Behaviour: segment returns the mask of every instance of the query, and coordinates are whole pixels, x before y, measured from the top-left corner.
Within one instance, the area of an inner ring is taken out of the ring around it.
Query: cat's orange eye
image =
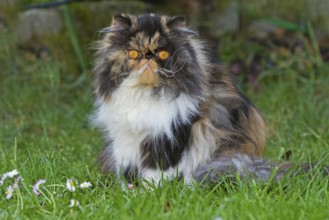
[[[130,50],[128,53],[129,58],[131,59],[135,59],[139,57],[139,52],[136,50]]]
[[[169,56],[169,52],[164,50],[160,51],[159,50],[158,55],[159,59],[164,60],[168,59]]]

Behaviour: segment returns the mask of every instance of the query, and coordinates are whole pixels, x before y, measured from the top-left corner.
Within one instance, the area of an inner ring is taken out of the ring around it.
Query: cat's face
[[[188,94],[200,96],[205,81],[202,66],[205,59],[200,44],[192,38],[195,33],[185,27],[185,22],[183,17],[172,17],[147,14],[146,15],[136,16],[126,15],[128,16],[116,15],[114,18],[111,26],[102,30],[106,34],[103,40],[99,42],[94,71],[96,78],[96,90],[99,95],[103,97],[109,97],[123,83],[134,88],[152,90],[155,95],[167,93],[173,97],[177,97],[182,92]]]

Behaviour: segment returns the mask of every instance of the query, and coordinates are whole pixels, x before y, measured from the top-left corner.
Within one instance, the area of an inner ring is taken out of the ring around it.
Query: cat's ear
[[[177,28],[185,28],[186,23],[185,22],[185,17],[183,16],[173,16],[175,17],[171,17],[167,23],[167,26],[172,29]]]
[[[123,28],[128,28],[132,25],[131,18],[129,16],[119,15],[121,14],[117,14],[113,17],[112,26],[117,26]]]
[[[130,28],[132,24],[131,18],[129,16],[119,15],[121,14],[116,14],[113,18],[111,26],[100,30],[101,34],[102,33],[119,32]]]
[[[183,16],[173,16],[175,17],[171,17],[167,23],[168,28],[173,30],[177,30],[186,34],[193,35],[198,35],[198,33],[186,27],[185,17]]]

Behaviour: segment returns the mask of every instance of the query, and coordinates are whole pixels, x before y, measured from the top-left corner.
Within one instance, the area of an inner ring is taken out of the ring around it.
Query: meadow
[[[16,169],[18,174],[11,173],[0,187],[0,219],[208,219],[212,220],[245,219],[329,219],[329,177],[324,177],[315,169],[307,175],[286,178],[280,182],[248,182],[241,180],[229,181],[225,180],[213,185],[195,185],[187,187],[178,181],[165,182],[162,187],[151,190],[140,188],[132,190],[123,190],[117,179],[111,175],[101,175],[95,165],[97,154],[103,148],[102,134],[90,125],[88,118],[92,112],[92,75],[88,72],[78,84],[70,74],[64,75],[61,64],[50,57],[40,58],[16,49],[14,36],[10,31],[0,35],[0,176]],[[292,55],[280,60],[276,66],[263,70],[258,80],[260,88],[257,92],[242,84],[244,90],[263,113],[268,126],[268,139],[265,157],[274,160],[281,160],[285,152],[291,152],[290,160],[295,163],[310,162],[329,165],[329,67],[328,63],[318,61],[313,55],[304,50],[301,55]],[[38,196],[32,188],[39,179],[46,180],[37,188]],[[88,181],[92,186],[84,188],[78,185]],[[15,185],[16,180],[16,185],[10,195],[8,187]],[[71,180],[70,187],[67,187],[67,180]]]

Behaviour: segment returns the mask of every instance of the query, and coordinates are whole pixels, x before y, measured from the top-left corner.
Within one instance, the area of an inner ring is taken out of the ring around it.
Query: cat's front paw
[[[143,185],[145,187],[149,189],[153,189],[152,188],[161,186],[161,183],[163,179],[163,172],[162,172],[159,170],[152,169],[148,169],[143,171],[141,182]]]

